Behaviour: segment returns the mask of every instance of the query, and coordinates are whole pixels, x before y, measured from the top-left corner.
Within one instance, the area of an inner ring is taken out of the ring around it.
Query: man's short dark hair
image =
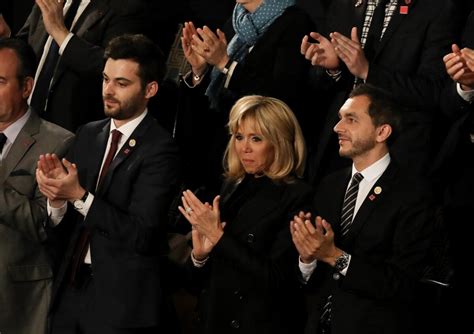
[[[358,96],[367,96],[370,101],[368,112],[374,125],[377,126],[384,124],[390,125],[392,129],[392,133],[386,143],[391,144],[396,139],[401,129],[401,109],[392,94],[382,89],[369,84],[362,84],[353,89],[348,98],[351,98]]]
[[[115,60],[124,59],[128,59],[138,63],[139,65],[139,75],[143,89],[149,82],[156,81],[161,84],[165,71],[165,58],[163,53],[159,47],[148,38],[141,34],[125,34],[112,39],[109,43],[105,51],[104,57],[106,60],[110,58]]]
[[[0,50],[7,49],[14,51],[19,61],[19,65],[17,71],[18,81],[23,84],[25,77],[33,77],[34,79],[37,65],[37,58],[31,46],[24,41],[20,39],[12,38],[7,38],[5,39],[0,39]]]

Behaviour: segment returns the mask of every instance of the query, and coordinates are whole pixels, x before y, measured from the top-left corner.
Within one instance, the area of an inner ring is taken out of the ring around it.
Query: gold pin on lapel
[[[363,2],[363,0],[358,0],[354,3],[356,4],[354,5],[356,8],[361,6]]]
[[[134,147],[136,144],[136,140],[134,139],[130,139],[129,141],[129,145],[130,147]]]
[[[374,193],[378,195],[379,194],[382,192],[382,188],[379,186],[378,186],[374,188]]]

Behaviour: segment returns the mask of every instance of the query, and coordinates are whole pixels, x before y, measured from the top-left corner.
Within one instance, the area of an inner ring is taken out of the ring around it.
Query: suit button
[[[340,278],[340,274],[336,272],[335,274],[334,272],[332,276],[334,280],[339,280]]]
[[[251,233],[249,234],[248,234],[247,238],[247,242],[249,243],[253,243],[255,238],[254,236],[255,235]]]
[[[235,329],[238,329],[240,327],[240,323],[236,320],[232,320],[230,324],[231,327]]]

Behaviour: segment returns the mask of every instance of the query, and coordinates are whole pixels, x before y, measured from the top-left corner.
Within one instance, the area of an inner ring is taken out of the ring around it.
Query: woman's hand
[[[183,206],[179,206],[180,211],[191,224],[196,231],[202,236],[208,239],[208,241],[214,245],[219,241],[223,234],[223,224],[221,224],[220,217],[219,204],[220,196],[215,197],[212,206],[207,203],[202,203],[189,189],[183,192],[182,200]],[[204,239],[200,238],[200,242]]]
[[[195,27],[192,22],[185,22],[184,27],[182,33],[181,42],[183,51],[186,58],[192,68],[193,73],[200,76],[205,72],[207,65],[206,60],[193,48],[194,40],[193,36],[197,36],[197,32]]]

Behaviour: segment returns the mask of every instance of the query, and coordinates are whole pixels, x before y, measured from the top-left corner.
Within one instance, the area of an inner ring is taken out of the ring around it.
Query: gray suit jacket
[[[46,327],[46,317],[50,299],[52,283],[52,272],[51,263],[44,246],[46,239],[44,224],[47,216],[45,199],[38,189],[35,176],[35,171],[39,155],[51,152],[61,156],[65,154],[73,138],[73,134],[53,124],[40,119],[33,111],[30,117],[13,144],[8,154],[0,163],[0,333],[11,333],[20,334],[43,333]]]

